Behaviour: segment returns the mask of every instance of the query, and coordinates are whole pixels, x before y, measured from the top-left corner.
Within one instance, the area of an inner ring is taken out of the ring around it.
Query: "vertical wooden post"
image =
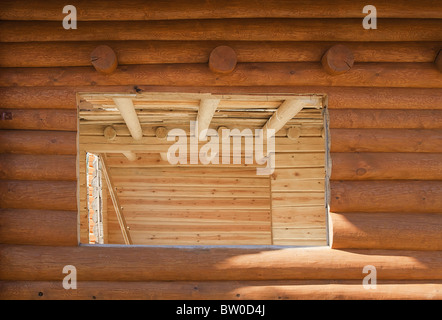
[[[111,179],[108,172],[106,162],[102,153],[99,157],[101,162],[101,167],[102,173],[105,178],[108,189],[117,217],[125,244],[133,244],[130,235],[128,227],[117,196],[115,192],[115,188]]]

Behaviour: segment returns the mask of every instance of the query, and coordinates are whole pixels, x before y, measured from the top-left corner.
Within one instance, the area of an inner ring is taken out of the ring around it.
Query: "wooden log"
[[[442,26],[441,19],[382,19],[382,27],[367,33],[361,26],[362,13],[360,18],[350,19],[291,19],[238,19],[143,21],[88,21],[82,22],[82,33],[67,32],[59,21],[2,21],[0,25],[0,37],[3,42],[54,41],[103,41],[126,40],[188,40],[249,41],[296,41],[362,41],[366,42],[377,41],[441,41],[440,30]]]
[[[159,139],[163,139],[167,138],[168,131],[166,127],[162,126],[155,128],[155,136]]]
[[[99,72],[105,74],[110,74],[114,72],[118,66],[118,62],[117,57],[114,51],[109,46],[105,45],[100,45],[92,51],[90,56],[90,60],[95,69]]]
[[[297,99],[287,99],[281,104],[275,112],[265,124],[262,128],[263,130],[263,136],[265,140],[269,137],[268,130],[273,130],[272,136],[285,126],[288,121],[294,117],[309,103],[315,104],[315,101],[309,101]]]
[[[34,131],[18,130],[0,130],[0,153],[25,154],[44,154],[48,155],[52,154],[57,155],[76,155],[76,132],[48,131],[39,131],[37,135]]]
[[[378,87],[442,88],[442,82],[439,71],[434,68],[433,63],[383,63],[355,64],[350,72],[344,77],[338,77],[329,75],[324,72],[319,64],[307,62],[303,63],[255,63],[239,64],[234,71],[227,77],[221,77],[214,74],[203,64],[149,65],[134,65],[122,66],[110,75],[105,75],[95,72],[92,68],[83,67],[59,68],[0,68],[0,86],[14,86],[18,83],[22,86],[67,86],[112,85],[121,86],[133,84],[159,86],[246,86],[329,86]],[[419,73],[420,77],[415,77],[415,73]]]
[[[298,139],[301,134],[301,127],[299,126],[295,127],[292,127],[288,129],[287,130],[287,137],[292,140],[294,140]]]
[[[440,196],[442,191],[442,181],[409,181],[397,180],[391,181],[386,180],[382,181],[330,181],[330,211],[335,213],[356,212],[380,212],[403,213],[441,213],[442,203],[442,197]]]
[[[78,242],[77,239],[77,211],[63,211],[41,210],[0,209],[0,224],[2,231],[0,234],[0,243],[8,244],[12,244],[54,246],[76,246]]]
[[[197,117],[196,120],[198,124],[198,130],[197,134],[199,139],[201,133],[209,128],[210,124],[211,121],[220,101],[219,99],[201,99]]]
[[[137,140],[141,139],[143,135],[139,120],[133,104],[132,99],[128,98],[113,98],[114,103],[115,103],[129,130],[133,139]]]
[[[337,152],[388,152],[392,153],[397,152],[427,152],[434,153],[442,150],[442,130],[438,129],[425,130],[417,129],[405,129],[401,130],[395,129],[330,129],[331,148],[330,150],[332,153]]]
[[[329,49],[326,52],[323,56],[321,60],[321,64],[326,72],[331,75],[336,75],[343,74],[350,70],[354,63],[354,56],[351,50],[343,45],[339,44],[333,46]]]
[[[0,208],[21,209],[54,210],[66,210],[73,211],[77,209],[76,192],[77,194],[76,182],[72,181],[30,181],[4,180],[0,185]]]
[[[434,62],[437,68],[441,73],[442,71],[442,51],[441,49],[438,53]]]
[[[129,137],[118,137],[114,140],[110,141],[101,136],[80,136],[79,142],[81,151],[82,150],[98,153],[120,153],[124,151],[129,151],[145,153],[167,152],[171,145],[187,146],[189,141],[183,141],[177,142],[160,140],[155,137],[144,137],[140,140],[136,141]],[[324,142],[322,137],[301,137],[295,141],[291,140],[286,137],[275,137],[275,148],[276,152],[297,152],[301,151],[308,152],[320,152],[324,150]],[[234,143],[233,138],[228,141],[230,144],[230,150],[240,152],[244,154],[246,151],[246,142],[244,138],[240,143]],[[198,144],[197,153],[204,145],[204,141]]]
[[[367,4],[361,0],[349,2],[344,0],[338,0],[332,4],[325,0],[318,0],[313,3],[308,1],[295,3],[284,1],[276,1],[257,3],[251,0],[235,1],[222,0],[213,3],[201,0],[193,1],[183,1],[177,0],[165,2],[143,2],[141,8],[139,0],[128,0],[123,4],[116,0],[110,0],[106,5],[97,0],[88,1],[81,0],[76,2],[79,21],[87,21],[104,20],[109,21],[130,20],[209,19],[242,18],[363,18],[362,8]],[[1,20],[51,20],[60,21],[65,17],[58,2],[54,0],[46,1],[43,5],[37,1],[5,1],[0,4]],[[376,6],[380,18],[441,18],[442,7],[439,2],[430,0],[414,1],[398,1],[393,4],[386,2],[376,1],[372,4]]]
[[[0,280],[62,281],[65,276],[62,272],[64,265],[74,265],[77,270],[77,278],[86,281],[216,281],[239,280],[245,281],[260,280],[310,280],[317,279],[330,280],[335,279],[360,280],[365,276],[362,272],[365,265],[372,265],[376,267],[378,280],[442,280],[442,251],[378,250],[336,250],[323,247],[315,248],[286,248],[282,249],[256,248],[223,248],[217,247],[195,248],[123,247],[103,247],[91,246],[69,247],[0,245]]]
[[[227,87],[199,86],[180,86],[171,87],[165,86],[136,86],[136,90],[134,86],[97,86],[93,87],[85,86],[75,87],[71,86],[51,87],[0,87],[0,106],[4,108],[34,109],[48,108],[55,109],[77,109],[76,92],[109,92],[136,93],[136,91],[144,92],[185,92],[192,93],[235,94],[277,93],[284,94],[288,92],[302,94],[328,94],[328,109],[438,109],[442,109],[442,102],[440,98],[442,89],[432,88],[384,88],[313,86],[286,87],[280,86],[239,87],[237,86]]]
[[[337,249],[348,249],[352,248],[365,249],[418,250],[442,250],[442,214],[402,213],[353,213],[339,214],[331,213],[331,217],[333,226],[333,239],[332,248]]]
[[[59,180],[76,181],[76,157],[73,155],[32,155],[10,154],[0,154],[0,179],[11,180]]]
[[[123,155],[130,161],[135,161],[137,159],[137,155],[135,153],[128,151],[124,152],[123,151]]]
[[[378,128],[401,129],[442,129],[442,110],[394,110],[390,109],[384,110],[356,109],[331,109],[329,112],[329,128]]]
[[[362,285],[362,281],[342,280],[293,280],[289,281],[226,281],[221,282],[187,281],[165,282],[156,281],[148,282],[127,282],[79,281],[76,290],[65,290],[60,281],[0,281],[0,299],[5,300],[142,300],[278,300],[284,299],[291,300],[386,300],[394,299],[405,300],[433,300],[441,299],[442,281],[377,281],[376,290],[366,290]],[[176,315],[176,309],[164,311],[164,315]],[[265,308],[265,315],[273,315],[278,314]]]
[[[398,179],[421,180],[442,180],[442,153],[355,153],[333,153],[331,156],[332,163],[331,180],[391,180]]]
[[[219,46],[212,50],[209,57],[209,67],[212,72],[220,74],[228,74],[232,72],[235,68],[237,64],[237,56],[234,50],[231,47],[223,45],[225,46]]]
[[[109,140],[113,140],[115,139],[117,135],[117,131],[115,130],[113,126],[106,126],[103,132],[104,137]]]
[[[0,87],[0,106],[7,108],[30,109],[77,109],[77,100],[76,98],[77,92],[91,92],[91,87],[88,86],[84,87],[71,86],[73,87],[59,87],[61,88],[47,87],[44,88],[40,87],[8,87],[10,88]],[[115,93],[118,92],[135,93],[136,91],[133,86],[110,86],[106,87],[93,87],[94,91]]]
[[[24,109],[0,109],[0,113],[7,112],[11,114],[11,120],[0,121],[0,129],[9,129],[32,130],[49,130],[72,131],[76,131],[77,127],[77,114],[75,110],[40,109],[34,109],[30,110]]]
[[[274,41],[270,42],[260,41],[110,41],[106,42],[86,41],[75,41],[71,42],[46,42],[0,43],[0,67],[51,67],[90,66],[90,53],[95,47],[105,44],[109,44],[117,54],[119,65],[142,64],[203,63],[207,63],[210,53],[214,46],[229,46],[234,50],[237,56],[237,62],[318,62],[329,47],[339,43],[335,42],[288,42]],[[422,62],[433,63],[440,48],[440,42],[344,42],[346,46],[353,52],[355,61],[360,62]],[[36,55],[41,58],[35,59]]]

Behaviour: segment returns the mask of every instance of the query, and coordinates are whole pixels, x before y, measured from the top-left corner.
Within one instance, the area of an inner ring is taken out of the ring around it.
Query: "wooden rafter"
[[[134,153],[130,151],[125,151],[123,152],[122,152],[125,157],[130,161],[135,161],[137,159],[137,155]]]
[[[268,138],[267,137],[267,131],[273,129],[275,134],[282,128],[283,128],[285,124],[297,114],[307,105],[309,105],[316,102],[310,100],[298,99],[288,99],[284,101],[269,119],[262,128],[263,129],[264,139]]]
[[[121,114],[124,120],[133,139],[138,140],[142,138],[143,134],[142,129],[131,98],[113,98],[113,100]],[[136,155],[131,152],[125,152],[123,153],[128,160],[133,161],[136,159]]]
[[[105,178],[109,192],[117,217],[125,244],[130,245],[128,244],[133,244],[125,218],[120,204],[117,196],[115,192],[115,188],[107,169],[105,157],[102,153],[99,157],[100,158],[102,170],[102,173]]]
[[[133,102],[131,98],[113,98],[114,103],[120,112],[127,126],[132,137],[136,140],[140,140],[143,136],[141,126],[137,116]]]
[[[200,104],[197,117],[198,127],[198,136],[199,136],[201,132],[209,128],[210,123],[220,101],[219,99],[202,99],[200,103]]]

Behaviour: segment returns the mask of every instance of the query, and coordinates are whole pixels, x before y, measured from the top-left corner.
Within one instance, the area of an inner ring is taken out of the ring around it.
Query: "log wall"
[[[442,47],[441,1],[372,1],[378,10],[378,30],[363,30],[362,25],[364,1],[305,1],[301,3],[280,1],[257,2],[245,0],[226,3],[202,1],[199,7],[192,1],[177,1],[175,6],[153,1],[139,6],[140,1],[114,1],[104,8],[99,0],[78,1],[78,30],[64,30],[62,8],[57,1],[22,1],[0,3],[0,125],[0,295],[2,299],[185,298],[217,299],[344,298],[387,298],[440,299],[442,290],[442,220],[442,130],[441,125],[442,97],[442,75],[433,62]],[[79,246],[77,233],[76,92],[146,92],[151,91],[234,93],[320,93],[328,96],[331,173],[329,206],[331,248],[231,249],[120,248]],[[346,45],[354,52],[354,67],[345,74],[332,76],[323,71],[320,59],[327,49],[337,43]],[[219,44],[231,46],[238,54],[238,64],[233,73],[225,75],[212,74],[207,64],[209,52]],[[115,50],[121,62],[112,75],[101,75],[91,66],[89,54],[98,44],[106,44]],[[78,272],[78,290],[63,290],[62,283],[64,265],[75,265]],[[374,265],[378,271],[378,290],[364,290],[362,284],[364,265]]]

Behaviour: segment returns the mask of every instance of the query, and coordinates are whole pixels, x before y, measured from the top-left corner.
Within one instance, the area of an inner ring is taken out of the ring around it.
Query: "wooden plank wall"
[[[198,244],[213,245],[270,245],[272,241],[270,214],[270,205],[269,180],[268,176],[256,176],[256,168],[222,168],[214,166],[208,167],[203,165],[181,168],[168,166],[164,167],[110,167],[110,171],[127,224],[130,228],[130,234],[134,244],[153,245],[194,245]],[[110,211],[108,215],[109,243],[122,243],[121,231],[115,213]],[[108,209],[113,207],[109,198]],[[144,158],[139,153],[138,158]]]
[[[64,30],[62,8],[57,1],[22,1],[0,2],[0,105],[6,120],[1,120],[0,145],[0,227],[0,295],[1,299],[182,298],[280,299],[313,298],[375,298],[441,299],[442,285],[442,144],[442,75],[433,62],[442,46],[442,2],[429,0],[395,1],[372,1],[378,12],[378,30],[363,30],[362,25],[364,1],[317,1],[312,2],[254,1],[211,2],[177,1],[174,6],[154,1],[140,7],[139,1],[107,1],[105,9],[98,0],[76,1],[79,30]],[[77,246],[76,142],[76,92],[135,92],[140,90],[227,93],[256,92],[327,93],[329,107],[332,170],[330,188],[332,248],[312,249],[236,249],[94,248]],[[326,49],[338,42],[346,45],[354,52],[355,64],[348,73],[337,76],[326,75],[318,61]],[[238,53],[238,66],[231,75],[213,75],[207,66],[209,52],[218,44],[228,44]],[[113,75],[99,75],[90,64],[89,53],[101,42],[111,46],[118,54],[120,65]],[[78,290],[64,290],[61,285],[64,265],[75,265],[78,272]],[[361,284],[365,264],[377,267],[378,285],[376,290],[364,290]]]
[[[324,131],[324,126],[321,122],[300,125],[300,136],[298,140],[305,141],[305,148],[297,152],[276,152],[276,167],[271,177],[271,192],[272,202],[271,207],[273,245],[296,245],[300,246],[327,245],[327,238],[326,223],[327,219],[325,186],[326,182],[326,139],[321,136]],[[324,110],[317,110],[318,115]]]
[[[242,138],[241,151],[243,155],[239,164],[224,164],[224,155],[218,159],[219,165],[185,164],[170,165],[166,160],[162,160],[157,153],[166,152],[175,141],[168,141],[155,133],[159,127],[167,131],[178,128],[187,134],[185,141],[190,142],[190,121],[195,120],[200,100],[205,94],[139,94],[133,101],[143,134],[141,139],[133,140],[120,113],[112,110],[116,108],[113,99],[102,94],[83,94],[79,95],[79,142],[80,168],[84,167],[85,151],[101,154],[106,160],[109,175],[116,190],[117,198],[132,236],[132,243],[140,245],[291,245],[326,245],[325,179],[325,149],[323,109],[311,106],[304,108],[275,135],[275,162],[278,169],[272,180],[275,192],[271,193],[269,176],[259,176],[257,172],[259,166],[252,158],[245,160],[245,143],[248,138]],[[285,99],[293,96],[262,96],[250,95],[234,96],[222,95],[209,127],[221,134],[220,127],[239,130],[248,129],[252,136],[255,129],[261,129]],[[89,243],[87,230],[89,224],[87,204],[83,195],[85,186],[80,183],[80,243]],[[124,244],[119,223],[109,196],[109,243]],[[116,136],[110,140],[102,135],[106,126],[113,126]],[[128,161],[120,151],[130,151],[136,153],[136,160]],[[229,137],[231,151],[237,137]],[[289,135],[290,131],[299,132],[299,136]],[[272,208],[278,213],[273,220]],[[205,144],[200,141],[199,149]]]

